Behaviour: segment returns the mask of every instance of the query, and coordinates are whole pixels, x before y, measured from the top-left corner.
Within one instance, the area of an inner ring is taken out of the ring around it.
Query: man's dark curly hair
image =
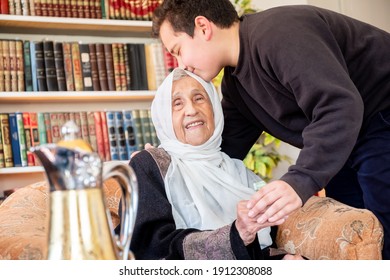
[[[161,24],[166,20],[171,24],[174,31],[177,32],[184,32],[193,38],[194,32],[194,21],[197,16],[204,16],[220,28],[227,28],[240,19],[232,3],[228,0],[164,0],[162,4],[155,10],[153,16],[152,35],[157,38],[159,37]]]

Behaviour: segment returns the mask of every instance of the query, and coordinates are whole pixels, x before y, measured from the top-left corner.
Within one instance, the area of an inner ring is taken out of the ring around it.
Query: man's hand
[[[259,224],[268,223],[274,223],[288,216],[292,212],[302,206],[302,200],[291,186],[285,182],[280,180],[276,180],[267,184],[254,194],[247,204],[249,218],[255,218]]]
[[[247,205],[248,201],[242,200],[237,205],[237,219],[235,224],[238,232],[245,245],[246,246],[252,243],[254,240],[258,231],[265,227],[282,224],[285,220],[284,218],[277,221],[273,223],[266,222],[261,224],[256,221],[258,217],[249,217],[248,214],[249,208],[248,210]]]

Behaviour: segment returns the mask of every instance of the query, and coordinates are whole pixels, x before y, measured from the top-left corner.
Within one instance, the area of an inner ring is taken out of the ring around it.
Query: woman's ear
[[[212,26],[211,21],[209,21],[206,17],[202,16],[197,16],[194,21],[195,25],[194,32],[194,34],[199,34],[204,37],[206,41],[210,40],[210,39],[212,35]]]

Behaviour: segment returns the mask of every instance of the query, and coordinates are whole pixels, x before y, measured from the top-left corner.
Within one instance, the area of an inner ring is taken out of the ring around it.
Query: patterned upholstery
[[[277,245],[291,253],[301,254],[311,259],[380,259],[383,240],[383,230],[377,219],[370,211],[349,207],[330,198],[312,197],[303,207],[291,215],[283,225],[279,227],[277,238]],[[47,183],[40,182],[17,190],[0,205],[0,260],[35,259],[46,259],[48,214],[49,200]],[[110,211],[115,227],[119,222],[118,209],[121,193],[116,180],[110,179],[104,183],[103,191],[106,199],[106,204]]]
[[[293,254],[300,254],[305,256],[310,259],[368,259],[370,260],[381,259],[381,252],[383,244],[383,229],[377,218],[370,211],[363,209],[358,209],[348,206],[330,198],[314,196],[300,209],[291,215],[284,224],[279,227],[277,235],[277,242],[278,246]]]
[[[0,260],[24,260],[28,259],[35,260],[45,259],[47,252],[47,231],[49,219],[48,211],[49,207],[49,200],[48,185],[44,182],[40,182],[19,189],[9,196],[0,206]],[[118,208],[121,195],[121,191],[119,186],[114,179],[108,179],[103,186],[103,190],[106,200],[106,205],[110,211],[113,223],[115,227],[119,224],[120,220],[118,213]]]

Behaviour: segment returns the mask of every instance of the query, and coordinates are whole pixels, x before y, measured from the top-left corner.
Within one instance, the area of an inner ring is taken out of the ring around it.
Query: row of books
[[[159,145],[155,130],[152,123],[149,109],[138,109],[136,110],[109,111],[71,112],[28,112],[0,113],[0,168],[9,167],[15,167],[34,166],[38,164],[32,152],[30,151],[31,147],[49,143],[56,143],[62,139],[61,132],[61,128],[67,121],[72,120],[76,123],[79,128],[79,132],[78,137],[83,139],[89,143],[94,151],[98,153],[101,159],[105,161],[112,160],[128,160],[133,152],[143,149],[145,144],[149,143],[155,146]]]
[[[30,91],[116,91],[139,90],[156,90],[163,80],[177,65],[176,59],[158,42],[145,44],[125,43],[92,43],[45,41],[0,40],[0,91],[13,91],[17,92]]]
[[[33,16],[65,17],[82,18],[112,19],[129,20],[151,20],[153,12],[162,2],[162,0],[1,0],[0,13],[3,14]]]

